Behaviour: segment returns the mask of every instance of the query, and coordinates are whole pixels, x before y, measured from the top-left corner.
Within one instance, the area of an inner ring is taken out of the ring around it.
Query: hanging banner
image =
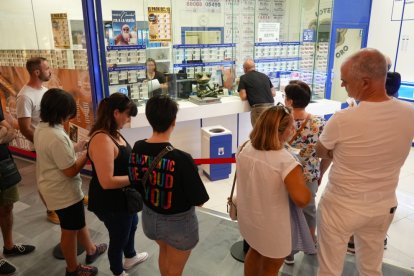
[[[52,29],[54,41],[54,44],[55,48],[60,49],[70,49],[70,40],[68,24],[67,15],[66,13],[52,13],[51,16]]]
[[[149,38],[151,42],[157,42],[165,41],[163,42],[171,41],[171,7],[148,7],[148,14],[149,34]]]
[[[137,37],[137,32],[135,15],[135,11],[113,10],[112,13],[112,29],[114,40],[114,44],[119,46],[130,45],[136,45],[138,40]]]
[[[76,137],[84,137],[86,132],[91,128],[94,121],[94,117],[89,74],[88,70],[58,69],[53,69],[51,79],[43,85],[48,88],[61,88],[73,95],[77,108],[77,112],[75,117],[70,122],[78,127],[78,132],[83,129],[82,136],[79,132]],[[17,117],[16,104],[18,91],[26,84],[29,77],[26,68],[22,67],[8,66],[0,66],[0,95],[2,107],[5,119],[12,126],[16,129],[19,129]],[[8,145],[29,151],[32,149],[31,144],[19,131],[17,137]],[[72,126],[72,132],[74,130]]]

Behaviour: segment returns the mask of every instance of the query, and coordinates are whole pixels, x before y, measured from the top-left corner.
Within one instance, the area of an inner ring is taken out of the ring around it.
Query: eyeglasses
[[[122,28],[122,30],[127,31],[129,31],[129,28]]]

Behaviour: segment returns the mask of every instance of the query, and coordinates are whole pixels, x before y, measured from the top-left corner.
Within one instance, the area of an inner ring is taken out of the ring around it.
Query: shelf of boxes
[[[86,70],[88,65],[88,61],[87,57],[86,50],[67,50],[54,49],[50,50],[0,50],[0,65],[2,66],[25,67],[26,62],[29,58],[36,57],[42,57],[46,58],[48,62],[50,67],[56,69],[81,69]]]
[[[301,59],[299,55],[300,53],[300,42],[265,42],[263,43],[255,43],[254,48],[256,68],[257,70],[266,74],[270,77],[274,79],[273,83],[277,85],[278,72],[286,72],[295,71],[299,70],[300,66]]]
[[[143,99],[148,98],[148,90],[147,85],[143,82],[146,77],[146,69],[145,64],[147,57],[147,50],[145,45],[129,45],[127,46],[107,46],[107,50],[106,54],[108,69],[108,78],[110,94],[117,92],[123,93],[131,98],[134,102],[138,103]]]
[[[232,53],[233,53],[235,45],[234,43],[228,43],[226,44],[185,44],[173,45],[173,54],[174,64],[183,64],[191,62],[198,61],[204,63],[209,62],[213,62],[232,61],[233,59]]]

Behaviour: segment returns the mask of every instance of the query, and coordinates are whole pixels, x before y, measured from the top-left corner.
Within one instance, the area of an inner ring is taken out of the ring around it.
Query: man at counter
[[[238,88],[239,95],[242,101],[247,100],[251,108],[251,123],[253,127],[255,123],[260,114],[267,108],[274,105],[274,101],[275,91],[273,86],[268,76],[255,70],[255,64],[252,58],[248,58],[243,64],[243,69],[245,74],[241,76]]]

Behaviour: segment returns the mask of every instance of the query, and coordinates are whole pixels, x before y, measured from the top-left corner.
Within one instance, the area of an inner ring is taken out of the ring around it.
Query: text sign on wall
[[[217,13],[221,13],[221,9],[223,4],[221,0],[186,0],[185,9],[186,11],[191,12],[200,12]]]
[[[280,27],[280,23],[276,22],[262,22],[258,23],[258,37],[257,41],[260,42],[277,42],[279,41]]]

